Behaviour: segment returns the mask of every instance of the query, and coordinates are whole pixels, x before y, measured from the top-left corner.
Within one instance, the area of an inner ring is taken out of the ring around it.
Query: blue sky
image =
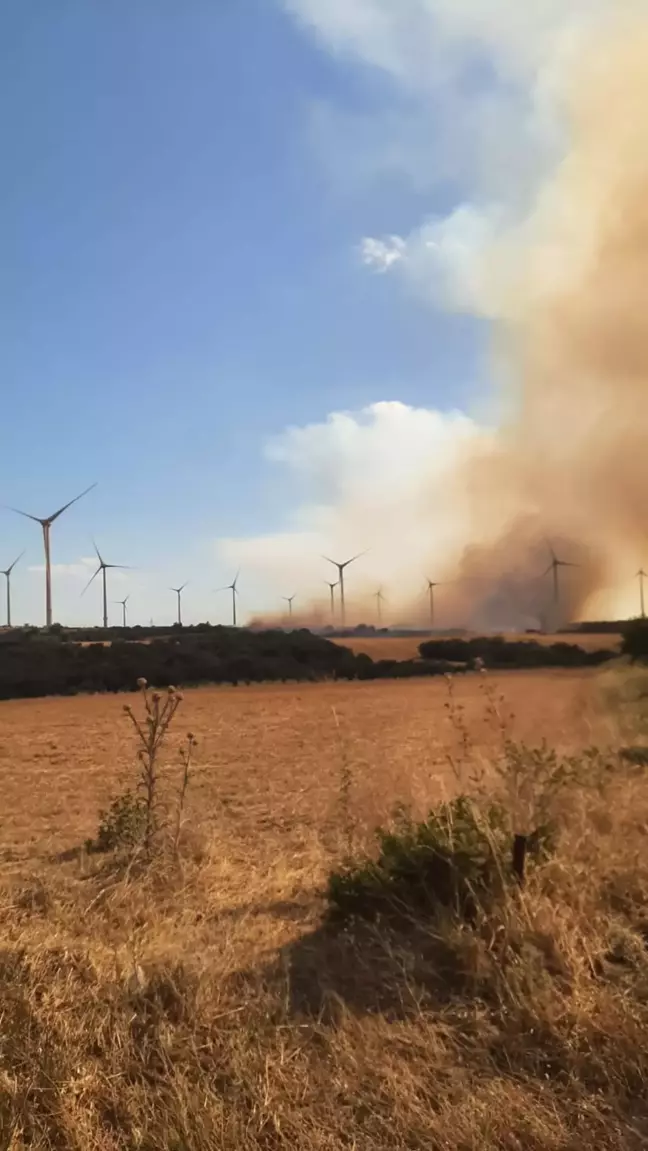
[[[146,599],[132,609],[141,618],[164,611],[164,584],[190,577],[200,590],[202,615],[211,588],[230,574],[213,550],[214,539],[280,530],[294,499],[290,477],[264,458],[264,443],[289,425],[303,425],[383,400],[444,407],[464,403],[478,374],[484,335],[470,318],[441,316],[390,278],[370,275],[357,248],[363,235],[410,231],[427,211],[446,211],[454,193],[448,181],[435,188],[357,156],[353,172],[337,146],[336,118],[362,127],[373,115],[399,106],[390,78],[329,53],[277,3],[266,0],[63,0],[8,0],[0,16],[0,136],[3,148],[0,339],[4,400],[0,487],[2,501],[44,515],[96,479],[99,488],[54,529],[55,561],[69,565],[90,554],[93,533],[109,558],[134,564],[146,574]],[[37,527],[3,512],[1,566],[27,545],[26,565],[40,562]],[[15,612],[37,620],[40,609],[40,577],[16,574]],[[61,572],[56,596],[76,619],[91,618],[96,609]]]
[[[3,261],[0,329],[5,387],[5,436],[0,461],[2,500],[43,515],[96,478],[99,489],[56,527],[55,559],[68,564],[89,553],[91,533],[113,557],[165,575],[173,554],[187,559],[175,579],[211,560],[212,539],[280,527],[290,492],[263,455],[264,441],[288,425],[320,420],[333,410],[360,407],[380,399],[446,404],[461,397],[474,376],[477,342],[465,320],[435,320],[427,308],[365,272],[357,253],[363,232],[412,226],[421,208],[404,179],[337,179],[316,126],[328,106],[362,115],[382,98],[376,79],[329,57],[276,4],[203,0],[140,0],[136,3],[14,3],[3,6],[0,122],[5,174],[1,220]],[[1,535],[6,564],[25,543],[32,563],[38,563],[37,529],[4,513]],[[15,591],[16,611],[32,606],[32,589],[26,604]]]

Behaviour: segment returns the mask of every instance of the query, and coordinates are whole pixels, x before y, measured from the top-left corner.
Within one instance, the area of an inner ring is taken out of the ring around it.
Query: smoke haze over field
[[[533,7],[497,0],[449,5],[442,0],[386,3],[352,0],[345,7],[320,0],[292,0],[290,7],[329,44],[392,72],[400,82],[422,92],[428,80],[407,67],[412,39],[428,31],[436,53],[444,42],[457,48],[479,37],[500,75],[516,85],[515,122],[527,156],[546,144],[544,169],[532,192],[512,176],[509,198],[492,172],[475,176],[475,201],[461,205],[445,220],[428,221],[411,237],[366,238],[361,248],[364,262],[445,304],[492,318],[494,388],[500,391],[498,427],[487,429],[468,417],[381,402],[360,413],[336,414],[320,425],[286,431],[268,450],[272,459],[291,470],[303,500],[285,534],[221,542],[222,554],[243,568],[265,573],[279,594],[300,593],[303,620],[325,619],[328,569],[321,552],[343,560],[365,547],[372,550],[348,573],[349,617],[375,623],[370,592],[385,587],[385,621],[421,620],[425,617],[424,577],[456,582],[438,590],[438,624],[501,627],[552,622],[551,579],[542,575],[550,561],[549,540],[559,556],[580,566],[561,570],[561,615],[574,617],[634,614],[638,601],[632,574],[646,562],[646,500],[648,496],[648,329],[645,300],[648,270],[648,7],[645,3],[539,3]]]

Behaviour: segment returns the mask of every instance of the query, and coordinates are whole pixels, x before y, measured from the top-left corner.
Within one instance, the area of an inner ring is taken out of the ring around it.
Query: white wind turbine
[[[84,595],[96,577],[101,573],[102,577],[103,597],[103,625],[104,629],[108,627],[108,610],[107,587],[107,579],[106,574],[107,570],[131,570],[125,565],[119,565],[106,563],[103,559],[95,542],[93,542],[99,563],[97,569],[91,577],[81,594]]]
[[[95,483],[64,505],[51,515],[45,518],[40,518],[16,508],[9,509],[40,524],[43,532],[45,563],[46,607],[46,627],[51,627],[53,622],[52,603],[51,566],[50,532],[53,524],[65,511],[96,487]]]

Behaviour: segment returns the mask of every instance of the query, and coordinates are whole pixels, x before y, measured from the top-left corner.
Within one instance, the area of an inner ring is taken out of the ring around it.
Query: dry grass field
[[[0,1147],[9,1151],[118,1151],[408,1149],[443,1151],[644,1147],[648,1138],[648,969],[640,933],[648,883],[648,808],[641,780],[624,773],[561,800],[566,830],[558,855],[489,919],[471,927],[448,920],[407,938],[359,925],[337,934],[322,926],[323,887],[351,842],[356,853],[369,843],[370,830],[401,800],[420,813],[467,783],[476,766],[494,777],[507,738],[538,745],[545,737],[564,755],[618,743],[617,710],[602,706],[602,684],[613,685],[613,674],[558,671],[418,681],[205,689],[187,691],[163,757],[163,795],[170,799],[179,782],[178,750],[187,729],[198,738],[180,857],[129,864],[75,850],[97,830],[98,812],[134,778],[135,744],[122,697],[104,696],[0,703],[1,834],[0,839]],[[435,962],[441,943],[453,976]]]
[[[357,654],[365,653],[375,660],[384,659],[393,659],[404,660],[418,657],[418,646],[425,641],[425,637],[420,636],[379,636],[335,638],[335,643],[348,647]],[[546,644],[558,642],[571,642],[587,650],[598,650],[617,649],[621,642],[621,634],[614,634],[532,635],[524,633],[507,635],[507,639],[514,641],[534,640]]]
[[[448,689],[444,678],[428,680],[201,688],[185,693],[181,727],[195,732],[201,744],[193,789],[195,820],[211,830],[227,813],[238,838],[245,833],[260,850],[265,842],[264,826],[283,819],[302,832],[308,826],[315,834],[325,826],[335,806],[342,760],[349,760],[356,781],[358,814],[371,824],[386,815],[396,799],[416,800],[419,807],[440,798],[450,783],[449,753],[456,754],[459,737],[447,713]],[[81,843],[96,829],[97,813],[133,772],[134,735],[122,711],[124,696],[98,695],[0,702],[0,786],[3,797],[3,846],[22,858],[38,859]],[[504,698],[512,736],[534,744],[547,735],[558,748],[572,750],[601,740],[601,721],[588,702],[592,674],[544,671],[522,675],[506,673],[485,680],[477,676],[457,677],[455,693],[465,715],[471,742],[487,760],[499,736],[486,712],[485,685]]]

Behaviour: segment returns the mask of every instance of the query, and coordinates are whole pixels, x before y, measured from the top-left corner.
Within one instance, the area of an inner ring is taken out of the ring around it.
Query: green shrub
[[[113,800],[107,811],[100,812],[98,833],[96,839],[88,841],[87,847],[90,851],[105,852],[135,848],[143,842],[147,820],[146,804],[144,799],[129,789]]]
[[[388,830],[379,827],[377,834],[378,857],[348,862],[328,878],[328,898],[332,916],[374,918],[379,915],[433,914],[443,909],[450,909],[466,917],[473,917],[479,905],[502,892],[505,856],[508,849],[505,813],[498,807],[490,808],[482,818],[468,798],[461,796],[430,812],[426,820],[417,823],[402,812],[397,826]]]

